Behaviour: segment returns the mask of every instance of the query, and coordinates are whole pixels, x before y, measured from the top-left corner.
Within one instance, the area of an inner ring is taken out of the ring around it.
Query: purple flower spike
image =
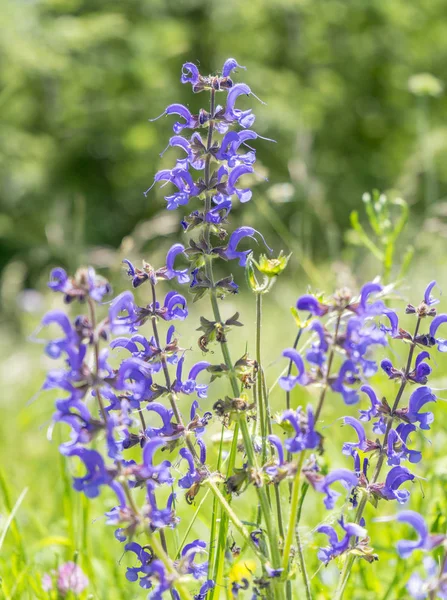
[[[244,66],[240,66],[234,58],[230,58],[225,61],[225,62],[222,69],[222,76],[224,77],[228,77],[233,70],[237,68],[244,69],[245,71],[246,67]]]
[[[315,489],[319,492],[326,494],[324,501],[326,509],[331,510],[334,508],[336,500],[341,494],[330,489],[330,486],[334,483],[339,481],[349,492],[358,484],[358,476],[348,469],[340,468],[342,469],[337,469],[331,472],[321,480],[316,482]]]
[[[181,83],[185,84],[190,82],[193,86],[198,83],[199,79],[199,72],[197,66],[192,63],[187,62],[182,67]]]
[[[430,425],[434,419],[433,413],[429,412],[421,413],[420,410],[426,403],[432,402],[436,402],[436,397],[433,393],[430,388],[426,386],[420,387],[411,394],[409,401],[408,411],[405,415],[410,423],[419,423],[419,427],[424,430],[430,430]]]
[[[441,534],[434,535],[430,535],[426,524],[422,516],[417,512],[409,510],[405,510],[398,514],[397,519],[400,522],[408,523],[415,531],[417,535],[417,540],[400,540],[397,544],[397,549],[400,557],[406,559],[416,550],[421,549],[421,550],[430,551],[441,544],[445,540],[445,536]]]
[[[434,341],[433,343],[436,343],[438,347],[438,351],[443,352],[447,352],[447,340],[440,338],[436,338],[436,334],[438,329],[443,323],[447,322],[447,314],[440,314],[433,319],[430,325],[430,331],[429,329],[430,335]]]
[[[184,284],[190,282],[190,277],[188,273],[188,269],[176,270],[174,267],[175,260],[178,255],[182,254],[186,256],[185,249],[183,245],[178,243],[173,245],[170,249],[167,254],[166,261],[166,273],[168,280],[176,278],[180,284]]]
[[[295,365],[299,373],[295,376],[291,375],[285,376],[280,377],[279,382],[280,386],[286,391],[290,391],[298,384],[303,385],[307,385],[309,381],[308,377],[305,372],[305,368],[304,363],[299,353],[293,348],[290,348],[283,351],[282,356],[292,361]]]
[[[344,443],[342,450],[343,454],[353,456],[355,455],[358,449],[364,451],[368,449],[368,443],[365,432],[364,428],[358,420],[353,417],[348,416],[343,419],[344,424],[353,427],[357,434],[358,438],[358,442],[353,443],[349,442]]]
[[[432,290],[436,285],[436,281],[435,280],[431,282],[430,282],[427,287],[424,294],[424,303],[428,306],[432,306],[439,303],[439,300],[431,296],[431,292]]]
[[[248,237],[255,239],[255,233],[259,236],[269,251],[272,252],[272,249],[267,245],[263,236],[258,231],[251,227],[244,226],[237,229],[232,233],[227,247],[224,251],[223,254],[228,260],[239,259],[239,265],[244,268],[246,265],[248,255],[253,251],[249,250],[243,251],[238,251],[237,247],[239,243],[243,238]]]
[[[330,307],[318,301],[314,296],[310,295],[302,295],[298,300],[296,306],[298,310],[302,310],[310,312],[313,316],[324,316],[328,312]]]

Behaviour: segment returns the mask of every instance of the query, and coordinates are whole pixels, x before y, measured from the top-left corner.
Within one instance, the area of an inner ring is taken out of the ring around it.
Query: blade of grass
[[[27,561],[25,549],[20,532],[15,520],[15,516],[22,502],[28,491],[28,487],[24,488],[13,507],[12,506],[8,489],[3,475],[0,471],[0,487],[6,508],[9,513],[5,526],[0,537],[0,551],[8,531],[10,528],[15,540],[15,542],[20,551],[20,554],[23,562],[26,563]]]

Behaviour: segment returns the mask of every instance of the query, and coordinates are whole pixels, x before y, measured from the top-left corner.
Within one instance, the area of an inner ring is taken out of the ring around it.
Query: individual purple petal
[[[168,321],[177,319],[180,320],[184,320],[188,315],[188,310],[186,300],[184,296],[173,290],[171,290],[165,297],[164,305],[160,315],[164,320]]]
[[[381,311],[383,315],[388,318],[390,324],[390,328],[386,328],[385,326],[382,326],[383,329],[393,337],[397,336],[399,332],[399,321],[398,316],[395,311],[387,308],[383,308],[385,309]]]
[[[200,461],[203,465],[206,463],[206,459],[207,451],[206,446],[203,440],[199,437],[197,437],[197,445],[199,446],[200,450],[200,455],[199,457]]]
[[[272,249],[268,247],[263,236],[258,231],[251,227],[245,226],[237,229],[231,234],[228,245],[223,254],[228,260],[239,259],[239,265],[245,268],[248,255],[253,251],[249,250],[243,251],[238,251],[237,247],[240,241],[246,237],[249,237],[255,240],[255,234],[259,235],[261,239],[271,253]]]
[[[358,442],[353,443],[349,442],[344,443],[342,450],[343,454],[348,455],[354,456],[357,449],[364,451],[367,449],[367,441],[365,431],[363,426],[358,420],[353,417],[348,416],[343,419],[344,424],[353,427],[357,434],[358,438]]]
[[[354,362],[348,359],[341,366],[338,376],[331,384],[331,388],[332,390],[341,394],[346,405],[356,404],[359,400],[359,396],[357,390],[349,388],[345,383],[346,379],[348,382],[355,381],[357,373],[357,368]]]
[[[334,508],[336,500],[341,494],[330,489],[330,486],[334,483],[338,481],[349,491],[358,484],[358,475],[347,469],[342,468],[340,469],[336,469],[330,473],[320,481],[315,484],[315,489],[318,491],[326,494],[324,501],[325,507],[329,510]]]
[[[48,283],[48,287],[54,291],[62,292],[65,293],[69,286],[69,280],[68,276],[66,272],[63,268],[58,267],[53,269],[50,273],[50,280]]]
[[[242,176],[246,174],[250,174],[254,172],[254,170],[251,166],[247,165],[240,165],[233,168],[228,177],[227,186],[228,194],[230,195],[235,193],[238,197],[241,203],[248,202],[251,198],[252,194],[250,188],[240,189],[235,187],[238,179]]]
[[[283,357],[287,358],[293,362],[298,370],[298,374],[295,377],[291,374],[287,376],[283,376],[279,378],[279,383],[282,388],[287,391],[291,391],[297,384],[303,385],[307,385],[309,381],[307,376],[305,372],[305,368],[304,363],[299,353],[294,349],[294,348],[290,348],[285,350],[282,354]]]
[[[412,463],[418,463],[422,458],[421,452],[409,449],[407,446],[407,441],[409,436],[412,432],[416,431],[416,427],[412,424],[400,423],[396,429],[396,431],[401,441],[402,446],[401,451],[402,457],[406,458]]]
[[[293,437],[286,439],[285,446],[289,452],[294,453],[301,452],[307,449],[315,449],[321,444],[321,435],[314,430],[315,422],[312,406],[308,405],[306,416],[305,416],[300,406],[296,411],[289,409],[283,412],[282,421],[289,421],[295,431]]]
[[[436,281],[434,280],[429,283],[424,293],[424,302],[427,306],[431,306],[439,303],[439,300],[436,299],[431,296],[431,292],[434,287],[436,286]]]
[[[269,440],[271,444],[275,446],[278,456],[279,464],[282,465],[284,464],[284,451],[281,440],[278,436],[272,434],[268,436],[268,440]]]
[[[436,402],[436,397],[430,388],[426,386],[420,387],[411,394],[409,401],[408,411],[406,414],[407,419],[412,423],[419,423],[420,429],[429,430],[434,418],[433,413],[429,412],[421,413],[420,410],[426,403],[432,402]]]
[[[239,65],[235,59],[234,58],[230,58],[225,61],[225,62],[222,69],[222,76],[224,77],[228,77],[233,70],[237,68],[244,69],[245,71],[246,67]]]
[[[324,328],[322,324],[318,321],[314,321],[308,329],[317,333],[318,338],[318,342],[312,343],[311,349],[306,352],[306,357],[307,361],[320,367],[323,365],[326,360],[326,354],[328,350],[329,346],[326,340],[326,333]]]
[[[133,294],[129,291],[123,292],[114,299],[110,305],[109,310],[109,322],[112,333],[118,334],[132,332],[136,330],[136,320],[137,322],[136,307],[134,301]],[[121,312],[126,312],[128,316],[120,316]]]
[[[178,484],[181,488],[185,489],[189,489],[195,483],[200,479],[200,474],[196,471],[193,457],[190,451],[186,448],[181,448],[179,452],[182,458],[186,460],[188,464],[188,471],[183,477],[178,480]]]
[[[388,472],[382,491],[382,496],[389,500],[396,499],[400,504],[404,504],[408,499],[410,494],[408,490],[399,490],[399,487],[405,482],[414,480],[414,475],[409,470],[404,467],[399,466],[395,466]]]
[[[155,428],[151,426],[148,430],[148,434],[152,437],[156,438],[159,443],[163,443],[159,436],[171,436],[175,432],[175,428],[171,421],[172,420],[173,412],[172,410],[167,408],[163,405],[159,403],[155,402],[151,402],[146,406],[147,411],[156,412],[160,417],[164,425],[160,428]]]
[[[443,323],[447,322],[447,314],[440,314],[433,319],[430,325],[429,332],[434,341],[438,346],[438,351],[443,352],[447,352],[447,341],[441,338],[436,338],[436,334],[438,329]]]
[[[367,533],[365,529],[362,526],[355,523],[347,523],[345,524],[343,519],[338,521],[345,532],[344,536],[340,541],[334,528],[329,525],[323,525],[317,528],[316,532],[324,534],[328,537],[329,546],[319,549],[318,553],[318,557],[324,564],[328,564],[333,559],[342,554],[348,550],[351,537],[354,536],[361,538],[366,537]]]
[[[183,65],[182,68],[181,83],[185,84],[190,83],[193,85],[197,84],[199,80],[199,72],[197,66],[192,63],[188,62]]]
[[[369,421],[378,414],[378,408],[380,405],[380,401],[379,401],[375,392],[372,387],[367,385],[363,385],[359,390],[366,393],[370,400],[371,404],[371,408],[368,410],[359,410],[360,416],[360,421]]]
[[[310,295],[302,295],[298,300],[296,306],[298,310],[302,310],[310,312],[313,316],[323,316],[329,311],[329,306],[326,305],[318,301],[314,296]]]
[[[185,120],[185,123],[179,122],[179,121],[174,124],[173,129],[176,134],[178,134],[185,128],[194,128],[197,126],[197,122],[188,109],[184,106],[180,104],[173,104],[168,106],[165,112],[166,115],[177,114]]]
[[[178,243],[173,245],[170,249],[167,254],[166,261],[166,273],[168,280],[176,278],[180,284],[184,284],[190,282],[190,277],[188,274],[188,269],[176,270],[174,266],[175,260],[178,255],[182,254],[186,256],[184,246]]]
[[[208,593],[211,590],[215,587],[215,583],[213,580],[209,579],[201,586],[199,593],[195,595],[194,596],[194,600],[205,600]]]
[[[72,446],[68,448],[61,445],[60,452],[68,456],[77,456],[84,464],[87,471],[86,475],[82,477],[73,477],[73,486],[76,491],[83,491],[88,498],[94,498],[98,496],[102,485],[109,485],[112,480],[112,476],[107,472],[103,458],[96,450],[80,447]]]
[[[359,307],[354,311],[361,315],[368,316],[372,316],[382,314],[386,308],[382,301],[377,301],[371,304],[367,304],[370,295],[377,292],[381,292],[383,289],[381,285],[373,282],[366,283],[361,289]]]
[[[397,549],[401,558],[408,558],[414,550],[421,549],[427,549],[426,545],[428,538],[428,529],[422,516],[417,512],[409,510],[405,510],[398,514],[397,520],[401,522],[407,523],[412,526],[418,536],[416,540],[400,540],[397,544]]]
[[[247,128],[251,127],[255,120],[255,116],[253,115],[251,110],[243,111],[235,108],[235,102],[240,95],[251,95],[250,87],[245,84],[237,84],[232,87],[228,93],[226,106],[224,116],[227,122],[237,121],[242,127]]]

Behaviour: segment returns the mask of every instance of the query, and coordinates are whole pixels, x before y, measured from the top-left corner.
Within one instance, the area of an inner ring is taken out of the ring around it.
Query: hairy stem
[[[265,488],[257,487],[257,491],[266,526],[273,566],[278,568],[280,564],[280,556],[276,531],[270,517],[271,513]],[[213,140],[215,101],[215,93],[214,88],[211,92],[210,107],[210,121],[207,140],[207,154],[205,164],[205,184],[207,189],[205,203],[205,218],[211,207],[211,194],[209,188],[211,180],[210,168],[211,158],[210,150],[212,146]],[[209,252],[205,255],[205,273],[210,283],[210,294],[213,313],[216,322],[223,325],[218,304],[212,265],[212,258]],[[220,345],[224,360],[228,370],[232,390],[235,397],[239,397],[239,383],[235,373],[228,346],[226,341],[222,341]],[[244,441],[249,466],[254,467],[256,463],[253,445],[248,428],[246,420],[242,418],[239,423]],[[210,243],[210,225],[206,222],[205,229],[205,241],[209,249]],[[233,441],[237,440],[238,428],[235,428]],[[229,527],[225,522],[221,522],[221,527]],[[279,597],[282,597],[282,591],[278,589]],[[229,469],[235,466],[229,464]],[[219,536],[223,533],[221,529]]]
[[[169,391],[169,398],[171,406],[178,424],[183,426],[183,421],[181,413],[178,407],[175,394],[171,390],[171,381],[167,362],[160,344],[160,340],[157,323],[157,318],[155,314],[152,314],[151,320],[154,337],[160,355],[160,359],[166,383],[167,388]],[[152,298],[153,307],[155,310],[156,302],[156,292],[154,283],[151,280]]]
[[[88,302],[89,314],[91,323],[93,340],[93,347],[95,363],[94,365],[95,373],[96,378],[98,378],[99,372],[99,341],[96,332],[96,308],[93,300],[88,296]],[[104,405],[101,394],[98,386],[95,389],[98,402],[101,414],[105,424],[107,421],[107,414],[105,410]]]

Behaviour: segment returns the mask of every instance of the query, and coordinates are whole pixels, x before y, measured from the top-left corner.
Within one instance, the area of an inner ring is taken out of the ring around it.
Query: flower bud
[[[269,278],[277,277],[279,275],[284,271],[287,266],[291,253],[287,257],[282,250],[277,258],[269,258],[263,254],[259,257],[259,261],[257,265],[259,272]]]

